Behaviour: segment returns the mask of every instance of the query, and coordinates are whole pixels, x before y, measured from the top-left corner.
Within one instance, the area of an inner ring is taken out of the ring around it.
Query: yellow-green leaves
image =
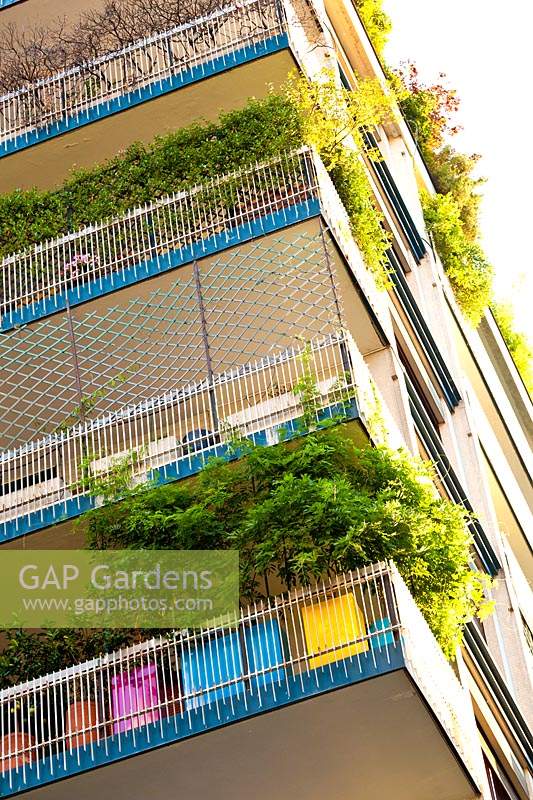
[[[392,29],[392,24],[390,19],[383,9],[382,4],[382,0],[355,0],[354,4],[369,37],[378,55],[381,56],[389,35]]]
[[[529,393],[533,396],[533,348],[527,337],[524,333],[515,330],[514,325],[514,317],[512,309],[509,305],[501,303],[496,303],[492,305],[492,311],[501,333]]]
[[[322,157],[327,169],[335,166],[344,146],[351,148],[360,153],[363,148],[363,133],[386,120],[392,114],[392,99],[385,94],[378,80],[360,80],[356,90],[351,91],[341,86],[332,72],[324,71],[319,80],[311,81],[305,76],[293,73],[286,85],[286,94],[300,116],[302,133],[305,142],[316,149]]]
[[[459,305],[467,318],[474,326],[479,323],[490,301],[493,273],[493,268],[487,260],[480,245],[467,237],[461,218],[461,209],[452,194],[434,195],[423,194],[422,199],[425,222],[433,237],[437,249]]]
[[[385,121],[392,114],[392,103],[377,80],[362,80],[354,92],[340,86],[332,73],[324,72],[319,81],[311,81],[304,76],[293,74],[287,83],[286,93],[300,119],[300,126],[304,141],[318,152],[331,176],[350,219],[352,233],[361,251],[366,266],[373,274],[379,287],[384,289],[388,284],[387,271],[388,262],[386,254],[390,239],[381,224],[382,218],[373,201],[372,191],[362,159],[364,147],[363,136],[364,132]]]

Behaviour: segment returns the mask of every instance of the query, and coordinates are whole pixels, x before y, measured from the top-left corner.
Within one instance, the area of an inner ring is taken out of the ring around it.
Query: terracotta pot
[[[180,715],[182,712],[183,708],[181,700],[178,698],[169,698],[167,703],[163,711],[163,716],[167,718]]]
[[[2,746],[1,769],[2,774],[17,767],[21,767],[25,764],[31,764],[35,752],[31,749],[34,743],[34,738],[29,734],[22,732],[7,734],[2,739]]]
[[[71,748],[75,748],[98,740],[99,736],[98,730],[99,724],[96,703],[89,701],[83,702],[75,702],[71,704],[66,713],[65,720],[65,731],[66,747]]]

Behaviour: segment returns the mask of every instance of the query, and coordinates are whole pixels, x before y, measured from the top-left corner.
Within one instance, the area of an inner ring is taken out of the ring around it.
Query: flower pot
[[[20,768],[25,764],[31,764],[35,753],[32,749],[34,742],[34,738],[29,734],[22,732],[17,732],[6,735],[2,738],[2,744],[0,764],[0,769],[2,774],[8,771],[16,768]]]
[[[65,720],[65,739],[67,748],[76,748],[89,743],[93,741],[97,741],[99,737],[98,729],[99,723],[96,703],[89,701],[75,702],[71,704],[66,713]]]

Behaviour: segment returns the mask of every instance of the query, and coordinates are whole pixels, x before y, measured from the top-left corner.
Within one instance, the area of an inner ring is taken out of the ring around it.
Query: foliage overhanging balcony
[[[1,327],[6,330],[94,298],[173,268],[316,215],[320,212],[317,172],[319,161],[307,148],[295,153],[285,154],[274,160],[215,179],[209,183],[167,197],[115,219],[102,222],[5,258],[1,263],[0,309]],[[321,184],[326,185],[328,177],[324,167]]]
[[[242,3],[227,6],[207,16],[136,42],[124,48],[50,77],[42,79],[0,97],[0,157],[32,145],[38,142],[96,120],[256,58],[288,47],[287,27],[282,5],[274,0],[246,0]]]
[[[331,758],[336,754],[330,731],[340,725],[345,745],[358,767],[339,777],[335,795],[369,799],[383,796],[374,766],[362,763],[360,724],[364,724],[364,740],[375,742],[382,762],[407,784],[410,798],[445,797],[455,800],[478,797],[480,752],[471,705],[394,565],[382,563],[242,608],[234,626],[181,632],[152,640],[0,692],[2,797],[104,766],[117,800],[129,798],[134,784],[137,793],[152,791],[150,756],[160,746],[172,744],[159,755],[182,781],[192,768],[190,796],[248,796],[246,770],[237,769],[235,759],[252,759],[254,781],[269,767],[262,746],[261,720],[267,712],[281,713],[267,751],[275,763],[277,747],[292,758],[300,796],[308,796],[304,786],[313,786],[313,768],[309,762],[300,774],[297,766],[306,751],[307,726],[320,741],[319,768],[331,782]],[[221,731],[215,744],[219,749],[230,734],[231,793],[205,784],[221,778],[203,769],[194,776],[194,747],[202,748],[201,737],[184,745],[193,736],[246,720],[246,725]],[[91,785],[81,776],[53,790],[89,799]],[[120,760],[145,751],[141,788],[132,776],[133,764],[122,767]],[[316,697],[323,696],[319,725],[303,726],[298,718],[308,710],[316,717]],[[412,746],[412,735],[421,736],[430,753],[429,764]],[[404,733],[395,740],[386,733],[400,722]],[[256,797],[268,797],[267,788],[258,783]],[[396,695],[390,696],[390,680],[395,681]],[[404,724],[416,707],[418,716]],[[350,714],[341,713],[336,697]]]

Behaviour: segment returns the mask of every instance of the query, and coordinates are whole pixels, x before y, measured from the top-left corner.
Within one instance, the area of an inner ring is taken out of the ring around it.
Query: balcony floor
[[[71,800],[91,800],[95,797],[112,797],[116,800],[168,800],[172,795],[191,799],[239,800],[252,797],[256,800],[322,800],[326,797],[336,800],[382,800],[389,797],[401,800],[465,800],[478,796],[433,717],[405,669],[398,670],[229,725],[29,792],[28,796],[37,800]]]

